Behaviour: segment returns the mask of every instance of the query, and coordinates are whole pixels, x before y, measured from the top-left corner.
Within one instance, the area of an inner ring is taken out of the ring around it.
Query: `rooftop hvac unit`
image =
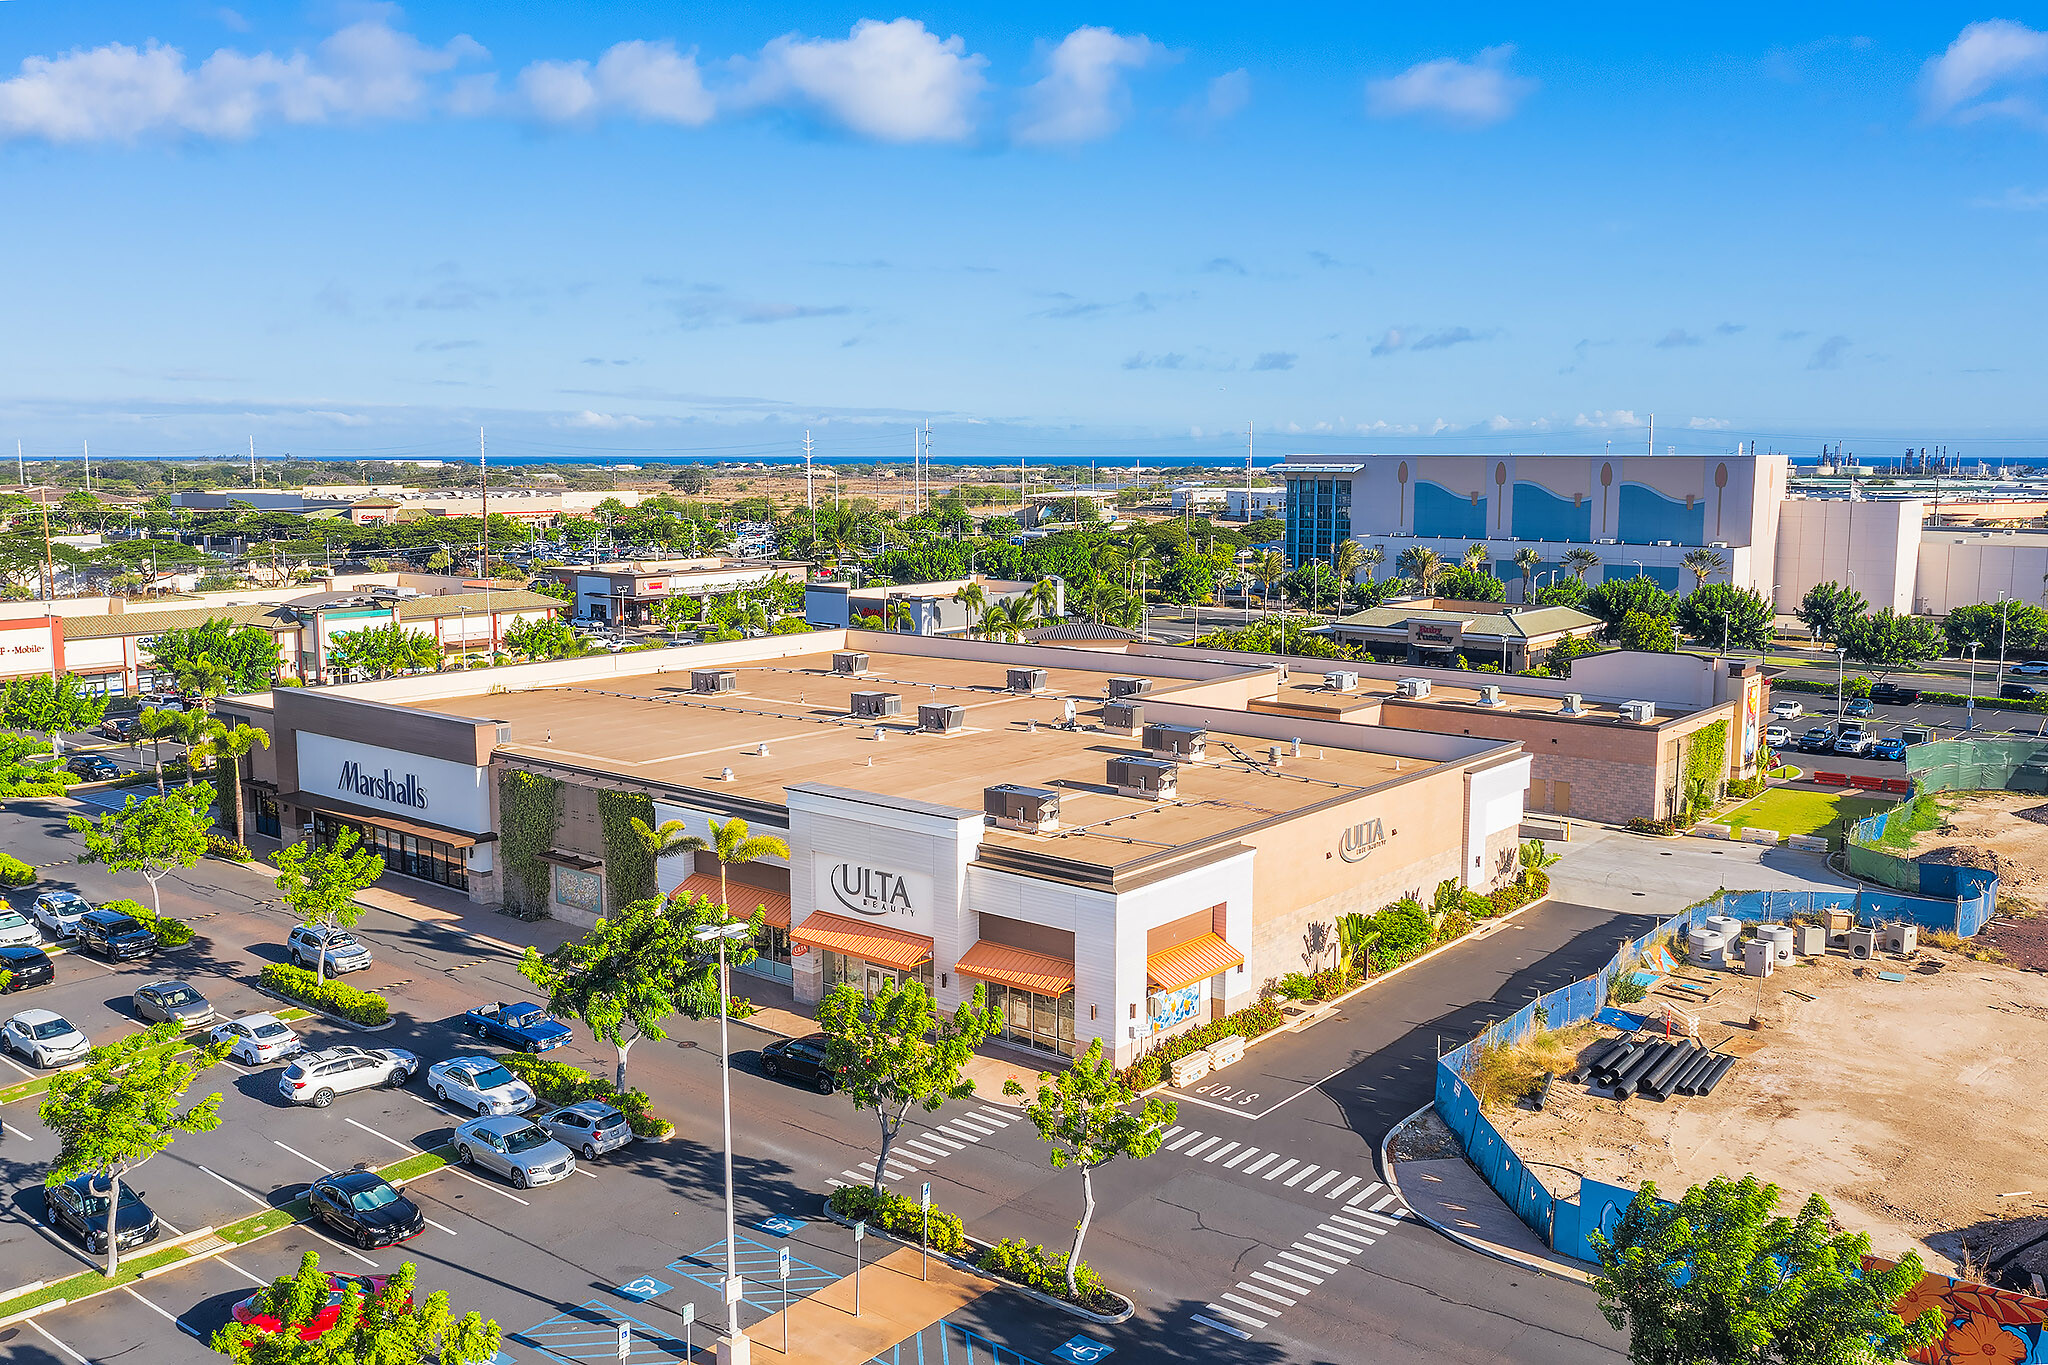
[[[835,674],[856,675],[866,673],[869,667],[869,655],[865,652],[834,652],[832,663],[832,669]]]
[[[737,677],[735,672],[730,670],[691,670],[691,689],[693,693],[708,694],[737,692]]]
[[[1710,543],[1711,548],[1720,549],[1725,549],[1729,548],[1729,543],[1721,541],[1714,541]]]
[[[897,716],[901,715],[901,698],[899,694],[876,691],[857,691],[851,694],[851,711],[853,715],[867,718]]]
[[[1116,757],[1108,760],[1108,782],[1122,795],[1158,800],[1172,800],[1177,792],[1177,763],[1148,757]]]
[[[1496,685],[1484,685],[1479,690],[1479,704],[1488,707],[1499,707],[1503,705],[1500,687]]]
[[[1127,701],[1112,701],[1105,704],[1103,711],[1103,724],[1105,728],[1129,734],[1142,730],[1144,709],[1142,703]]]
[[[1584,707],[1582,694],[1574,693],[1568,693],[1564,695],[1560,713],[1564,715],[1573,716],[1584,714]]]
[[[1623,703],[1619,708],[1622,718],[1628,722],[1640,724],[1654,723],[1656,716],[1656,706],[1654,702],[1641,700],[1634,700]]]
[[[1327,688],[1339,692],[1351,692],[1359,686],[1359,674],[1354,671],[1333,671],[1324,674],[1324,683]]]
[[[1397,696],[1412,698],[1421,698],[1429,696],[1431,691],[1431,684],[1428,679],[1411,677],[1397,680],[1396,691]]]
[[[1127,677],[1112,677],[1108,683],[1108,694],[1111,699],[1140,695],[1149,692],[1151,685],[1151,679]]]
[[[1000,827],[1028,832],[1051,833],[1059,829],[1060,793],[1054,790],[1009,784],[1003,784],[984,788],[984,814]]]
[[[1659,547],[1673,547],[1675,542],[1667,540],[1655,541],[1655,545]]]
[[[954,733],[963,729],[966,717],[964,705],[925,703],[918,706],[918,728],[921,732],[936,733]]]
[[[1206,731],[1199,727],[1162,723],[1149,723],[1143,726],[1141,745],[1155,758],[1185,761],[1199,761],[1205,756]]]
[[[1028,693],[1044,690],[1047,685],[1047,670],[1040,668],[1009,668],[1007,672],[1007,687],[1010,691]]]

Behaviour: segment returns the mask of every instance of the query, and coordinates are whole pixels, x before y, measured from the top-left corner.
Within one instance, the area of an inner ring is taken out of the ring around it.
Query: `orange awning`
[[[983,940],[975,943],[956,963],[955,970],[963,975],[1042,995],[1058,997],[1072,990],[1075,982],[1075,966],[1071,961]]]
[[[730,898],[729,910],[736,919],[751,919],[757,908],[765,911],[766,925],[787,929],[792,917],[790,895],[727,880],[727,894]],[[716,903],[721,901],[719,878],[713,874],[692,874],[676,888],[676,894],[700,895]]]
[[[899,971],[909,971],[932,959],[933,941],[930,937],[867,923],[827,912],[815,912],[791,932],[794,942],[860,959]]]
[[[1244,955],[1215,933],[1206,933],[1183,943],[1149,955],[1147,960],[1148,978],[1155,988],[1168,991],[1178,990],[1245,962]]]

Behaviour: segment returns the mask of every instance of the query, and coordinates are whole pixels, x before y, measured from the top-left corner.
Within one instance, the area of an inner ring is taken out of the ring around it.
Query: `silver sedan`
[[[512,1114],[477,1119],[459,1126],[454,1137],[459,1161],[494,1171],[521,1189],[558,1181],[576,1170],[574,1153],[528,1119]]]

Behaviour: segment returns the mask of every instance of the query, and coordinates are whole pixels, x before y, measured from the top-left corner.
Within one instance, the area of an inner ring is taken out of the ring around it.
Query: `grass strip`
[[[449,1165],[453,1147],[444,1146],[402,1160],[380,1169],[377,1173],[388,1182],[397,1184],[414,1179]]]
[[[267,1209],[216,1229],[216,1235],[232,1245],[243,1245],[280,1230],[306,1217],[310,1211],[308,1201],[302,1196],[283,1205]]]
[[[139,1280],[145,1272],[189,1258],[190,1254],[184,1246],[174,1246],[124,1258],[116,1276],[110,1279],[98,1270],[87,1271],[0,1302],[0,1320],[58,1300],[70,1302],[104,1292]]]

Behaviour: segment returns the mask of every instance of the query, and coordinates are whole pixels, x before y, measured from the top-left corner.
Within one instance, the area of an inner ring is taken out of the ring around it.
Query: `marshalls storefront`
[[[474,677],[447,675],[276,695],[279,771],[294,774],[285,807],[318,825],[352,822],[412,852],[414,875],[466,888],[473,901],[585,923],[631,899],[679,888],[719,897],[721,867],[709,851],[652,861],[631,836],[631,817],[712,840],[712,823],[737,818],[786,842],[791,856],[725,866],[726,899],[738,916],[763,915],[756,998],[773,998],[778,981],[802,1004],[843,983],[871,993],[884,982],[922,981],[946,1008],[983,986],[1003,1017],[1002,1045],[1037,1055],[1071,1055],[1098,1037],[1124,1063],[1159,1036],[1250,1003],[1268,980],[1333,962],[1336,920],[1452,878],[1485,890],[1512,870],[1529,764],[1519,744],[1254,713],[1246,705],[1283,684],[1273,664],[1194,658],[1104,659],[1051,647],[836,631],[492,671],[503,688],[478,694]]]

